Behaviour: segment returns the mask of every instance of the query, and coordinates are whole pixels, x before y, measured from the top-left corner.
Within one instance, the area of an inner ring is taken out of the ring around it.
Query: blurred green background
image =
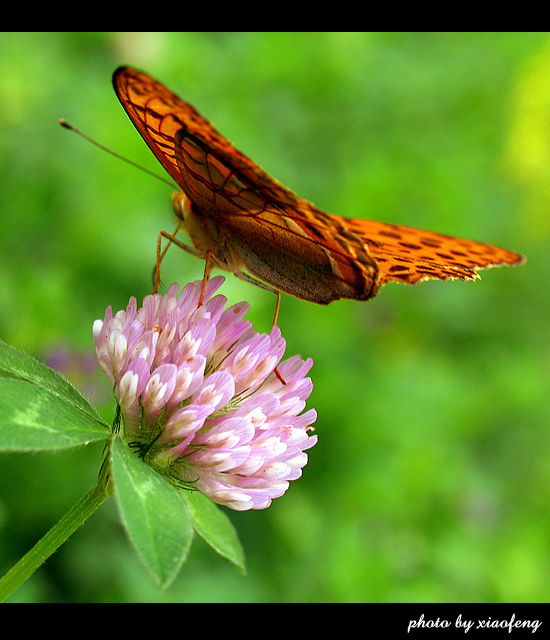
[[[550,600],[550,355],[548,278],[550,271],[550,42],[549,34],[279,33],[11,33],[0,35],[0,337],[64,372],[111,420],[113,409],[107,380],[96,371],[90,328],[110,304],[117,310],[150,292],[157,233],[173,230],[169,188],[95,148],[56,123],[62,117],[112,149],[156,171],[163,172],[121,108],[109,82],[114,68],[125,63],[145,69],[195,106],[244,152],[284,184],[328,212],[405,224],[501,245],[527,255],[526,266],[485,271],[478,283],[430,282],[411,287],[391,283],[370,303],[340,301],[324,308],[283,295],[280,323],[289,355],[313,356],[315,389],[307,406],[318,409],[317,443],[301,478],[265,512],[229,513],[247,552],[249,573],[246,578],[197,539],[176,583],[163,593],[152,584],[122,530],[111,498],[10,600],[41,602],[155,602],[159,601],[312,602],[525,602]],[[101,458],[102,445],[54,454],[2,455],[0,471],[0,566],[3,574],[94,484]],[[231,303],[250,300],[250,318],[261,332],[269,329],[274,303],[273,295],[230,277],[222,289]],[[201,277],[203,263],[172,247],[163,266],[163,281],[183,283]]]

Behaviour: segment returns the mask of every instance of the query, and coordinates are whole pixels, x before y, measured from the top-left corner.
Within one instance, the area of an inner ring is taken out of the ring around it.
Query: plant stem
[[[32,575],[36,569],[56,551],[74,532],[105,500],[110,494],[108,487],[108,479],[105,474],[101,474],[97,484],[55,525],[39,540],[36,544],[0,581],[0,602],[2,602],[25,581]]]

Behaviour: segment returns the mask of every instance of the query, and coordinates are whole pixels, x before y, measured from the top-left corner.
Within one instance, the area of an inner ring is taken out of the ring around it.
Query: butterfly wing
[[[112,80],[116,94],[131,120],[151,150],[178,185],[181,181],[181,175],[176,162],[173,142],[175,134],[182,126],[178,112],[184,112],[187,118],[193,117],[194,109],[186,103],[182,103],[163,85],[146,74],[124,67],[120,67],[114,72]]]
[[[352,254],[344,251],[322,219],[313,217],[316,208],[284,187],[238,150],[190,105],[145,73],[122,66],[113,74],[113,87],[128,115],[154,154],[185,193],[200,224],[185,225],[195,244],[203,250],[207,248],[230,270],[236,271],[242,265],[256,277],[276,288],[301,298],[323,304],[339,298],[369,299],[372,295],[377,266],[365,248],[359,248]]]
[[[525,263],[525,258],[517,253],[491,245],[451,236],[404,226],[359,219],[349,219],[349,226],[362,240],[368,247],[370,255],[375,259],[379,269],[378,282],[380,287],[389,282],[403,282],[412,284],[429,279],[445,280],[450,279],[473,280],[479,278],[477,270],[492,267]]]
[[[290,204],[297,202],[298,197],[268,175],[250,159],[239,151],[188,103],[184,101],[162,84],[147,74],[128,67],[119,67],[113,75],[113,86],[120,101],[135,126],[159,161],[192,201],[207,196],[214,200],[218,194],[233,202],[238,202],[245,209],[253,209],[264,205],[265,200]]]
[[[243,265],[253,275],[276,288],[301,298],[323,304],[339,298],[366,300],[375,296],[382,285],[393,281],[413,284],[426,279],[477,279],[476,270],[493,266],[520,264],[524,259],[520,255],[494,246],[412,228],[359,219],[349,219],[323,212],[284,187],[238,150],[189,104],[147,74],[127,67],[121,67],[113,74],[113,84],[118,97],[133,123],[157,158],[185,193],[191,204],[191,218],[185,226],[196,246],[212,252],[220,265],[237,273]]]

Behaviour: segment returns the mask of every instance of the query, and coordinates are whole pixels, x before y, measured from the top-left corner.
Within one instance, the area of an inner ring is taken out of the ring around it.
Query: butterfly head
[[[173,193],[172,198],[172,204],[174,212],[178,221],[183,222],[185,227],[185,222],[188,218],[191,212],[191,203],[189,199],[183,191]]]
[[[223,251],[224,245],[219,240],[215,224],[206,216],[202,215],[202,213],[183,191],[172,194],[172,204],[179,228],[188,234],[193,244],[195,250],[180,244],[183,248],[204,259],[209,252],[216,260],[216,264],[223,269],[231,271],[238,270],[240,262],[230,257],[231,252]]]

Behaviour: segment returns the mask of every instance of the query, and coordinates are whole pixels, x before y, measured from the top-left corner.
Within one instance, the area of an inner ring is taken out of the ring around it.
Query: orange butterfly
[[[220,268],[233,272],[236,276],[277,292],[282,291],[315,303],[326,304],[340,298],[367,300],[375,296],[383,285],[392,281],[413,284],[426,279],[450,279],[473,280],[479,277],[475,270],[496,266],[520,264],[525,261],[524,256],[495,246],[403,226],[361,219],[352,219],[325,213],[284,187],[238,150],[189,104],[147,74],[127,67],[119,67],[113,75],[113,86],[125,110],[150,149],[183,191],[173,195],[173,205],[179,228],[186,230],[195,248],[183,244],[163,231],[163,235],[191,253],[207,260],[206,278],[210,260]]]

